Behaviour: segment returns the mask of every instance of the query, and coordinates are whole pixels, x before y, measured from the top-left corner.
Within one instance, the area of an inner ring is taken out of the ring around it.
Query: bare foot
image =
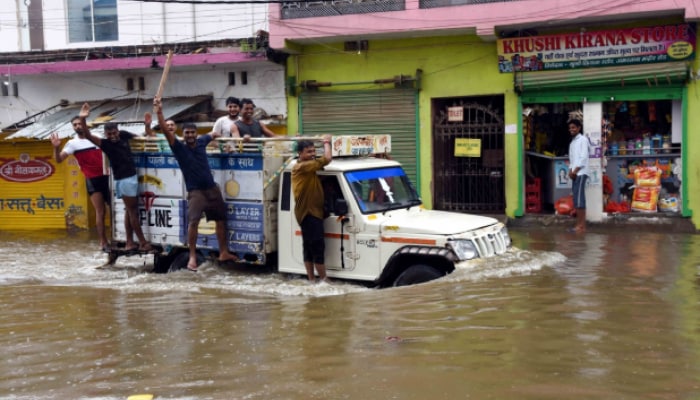
[[[226,254],[221,254],[218,259],[219,262],[225,262],[230,261],[235,262],[239,260],[238,256],[237,256],[234,254],[228,253],[224,253]]]
[[[133,243],[127,243],[125,246],[124,250],[127,251],[135,251],[139,249],[139,248],[140,247]]]
[[[194,264],[188,263],[187,265],[187,269],[194,272],[197,272],[198,268],[197,264],[196,263]]]

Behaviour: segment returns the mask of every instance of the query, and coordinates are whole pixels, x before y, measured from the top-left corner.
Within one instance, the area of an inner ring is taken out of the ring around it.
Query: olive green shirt
[[[296,204],[295,207],[295,217],[300,225],[304,218],[309,214],[320,219],[324,219],[324,194],[322,186],[316,172],[320,170],[331,161],[324,157],[311,160],[299,162],[293,167],[291,176],[292,182],[292,188]]]

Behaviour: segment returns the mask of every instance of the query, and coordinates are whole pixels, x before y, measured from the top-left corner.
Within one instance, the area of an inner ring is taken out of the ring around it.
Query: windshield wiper
[[[418,206],[422,204],[422,201],[419,199],[414,199],[409,201],[406,209],[409,210],[414,206]]]

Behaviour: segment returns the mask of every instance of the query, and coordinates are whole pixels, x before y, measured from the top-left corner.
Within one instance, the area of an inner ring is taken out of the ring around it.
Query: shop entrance
[[[597,108],[602,118],[594,121],[597,126],[587,126],[584,121],[583,130],[587,137],[592,132],[600,132],[600,139],[591,140],[591,160],[600,159],[600,170],[592,169],[589,174],[589,192],[592,182],[600,182],[596,186],[597,196],[602,196],[603,213],[654,213],[663,212],[667,215],[680,215],[682,182],[680,162],[682,139],[681,100],[657,98],[647,99],[625,99],[615,100],[613,96],[607,96],[608,100],[588,104]],[[571,139],[567,129],[567,121],[573,117],[584,117],[582,110],[586,109],[583,102],[554,103],[544,102],[523,102],[523,127],[525,154],[526,192],[526,213],[553,213],[557,211],[556,205],[571,193],[571,183],[566,173],[569,169],[568,148]]]
[[[463,98],[435,99],[432,104],[433,116],[433,204],[435,209],[459,212],[505,213],[504,176],[504,96],[482,96]],[[464,152],[454,148],[469,145],[470,151]]]

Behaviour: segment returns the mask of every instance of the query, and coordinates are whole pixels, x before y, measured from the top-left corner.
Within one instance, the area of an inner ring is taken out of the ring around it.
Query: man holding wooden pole
[[[161,97],[171,62],[172,52],[169,52],[158,92],[154,100],[154,110],[165,136],[182,172],[188,194],[188,222],[187,241],[189,248],[189,257],[187,268],[192,271],[197,271],[198,266],[197,261],[196,244],[198,233],[198,226],[203,213],[208,220],[214,220],[216,227],[215,231],[219,247],[218,262],[238,261],[238,257],[229,251],[226,238],[225,225],[227,211],[221,191],[215,182],[207,159],[206,146],[216,137],[221,136],[214,132],[198,137],[196,127],[193,123],[186,123],[182,124],[184,144],[175,137],[174,129],[169,128],[163,114]]]

